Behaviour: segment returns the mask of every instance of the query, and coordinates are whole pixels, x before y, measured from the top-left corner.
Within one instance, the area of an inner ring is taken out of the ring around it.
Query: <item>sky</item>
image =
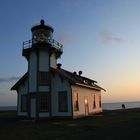
[[[107,91],[102,93],[102,102],[117,102],[136,101],[140,101],[140,28],[140,0],[67,0],[0,0],[0,106],[17,105],[17,93],[14,91],[10,91],[10,89],[15,83],[27,70],[27,61],[22,55],[22,42],[31,39],[31,27],[42,19],[44,19],[46,23],[51,25],[54,29],[53,38],[62,44],[63,44],[63,53],[61,58],[58,62],[62,63],[62,67],[72,72],[82,70],[84,75],[99,82],[97,83]]]

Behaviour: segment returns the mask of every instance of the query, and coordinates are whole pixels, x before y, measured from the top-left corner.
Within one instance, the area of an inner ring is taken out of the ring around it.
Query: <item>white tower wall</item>
[[[37,56],[35,51],[33,51],[30,53],[29,64],[29,92],[36,92],[37,88],[36,90],[37,82]]]

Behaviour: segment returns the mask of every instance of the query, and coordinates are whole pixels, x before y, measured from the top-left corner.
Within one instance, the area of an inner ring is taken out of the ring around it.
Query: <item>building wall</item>
[[[29,66],[29,92],[36,92],[37,77],[37,56],[35,51],[33,51],[30,53]]]
[[[28,82],[26,79],[25,82],[21,85],[20,85],[18,90],[18,94],[16,95],[18,95],[17,99],[18,97],[17,102],[18,102],[17,105],[18,105],[17,108],[17,112],[18,116],[27,116],[27,112],[21,112],[21,95],[27,95],[28,91]]]
[[[39,53],[39,71],[48,72],[49,72],[49,62],[50,64],[49,59],[49,55],[47,50],[40,50]],[[49,86],[39,86],[39,92],[48,92],[50,90]]]
[[[42,118],[46,117],[49,117],[50,116],[48,112],[44,113],[39,113],[39,117],[44,117]]]
[[[39,91],[42,92],[48,92],[50,90],[49,86],[39,86]]]
[[[84,87],[76,86],[72,86],[72,94],[73,98],[74,96],[73,97],[74,93],[78,93],[78,97],[79,109],[78,111],[74,111],[74,101],[73,104],[73,115],[74,119],[76,117],[84,116],[86,115],[85,104],[85,99],[89,100],[88,101],[88,113],[91,114],[102,112],[102,108],[99,107],[99,99],[101,95],[101,91],[93,90],[94,89],[89,89]],[[95,100],[96,108],[93,108],[94,94],[95,96]]]
[[[29,66],[29,92],[36,92],[37,88],[36,90],[37,85],[36,87],[37,83],[37,55],[35,51],[33,51],[30,53]],[[42,50],[39,50],[39,71],[48,72],[49,70],[49,55],[47,51],[46,49],[46,51]],[[48,89],[48,87],[39,87],[40,92],[44,91],[44,89]]]
[[[39,71],[49,71],[49,55],[47,50],[40,50],[39,53]]]
[[[68,81],[61,77],[57,74],[56,73],[52,75],[52,91],[51,89],[52,97],[52,116],[72,116],[71,100],[71,87]],[[67,91],[68,103],[68,112],[59,112],[58,109],[58,92],[62,92],[60,91]]]
[[[50,58],[50,66],[54,68],[58,67],[57,66],[57,61],[55,53],[52,53],[51,57]]]

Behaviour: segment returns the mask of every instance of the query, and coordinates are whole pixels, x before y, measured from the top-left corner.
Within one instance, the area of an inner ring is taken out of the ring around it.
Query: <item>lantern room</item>
[[[46,43],[50,40],[52,39],[52,35],[54,30],[53,29],[50,25],[45,25],[45,24],[44,20],[41,20],[39,25],[34,25],[31,29],[32,35],[32,39],[33,43],[40,42],[46,42]]]

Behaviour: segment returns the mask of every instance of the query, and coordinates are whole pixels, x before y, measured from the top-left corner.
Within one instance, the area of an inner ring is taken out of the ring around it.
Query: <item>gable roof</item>
[[[71,84],[80,86],[94,89],[98,90],[102,90],[106,91],[106,90],[94,83],[97,83],[97,81],[90,79],[86,77],[81,76],[66,70],[60,68],[54,69],[56,68],[51,68],[51,71],[58,73],[59,75],[67,79]]]
[[[58,69],[52,68],[51,67],[51,72],[57,73],[57,74],[66,79],[73,85],[76,85],[88,88],[91,88],[97,90],[104,90],[104,91],[106,90],[101,87],[95,84],[96,82],[97,84],[97,81],[90,79],[86,77],[81,76],[71,72],[63,69],[61,68],[56,68]],[[28,78],[28,72],[24,74],[15,84],[11,89],[12,90],[17,90],[20,85]]]
[[[15,83],[16,84],[12,86],[14,87],[11,87],[11,90],[17,90],[20,85],[28,78],[28,72],[27,72]]]

